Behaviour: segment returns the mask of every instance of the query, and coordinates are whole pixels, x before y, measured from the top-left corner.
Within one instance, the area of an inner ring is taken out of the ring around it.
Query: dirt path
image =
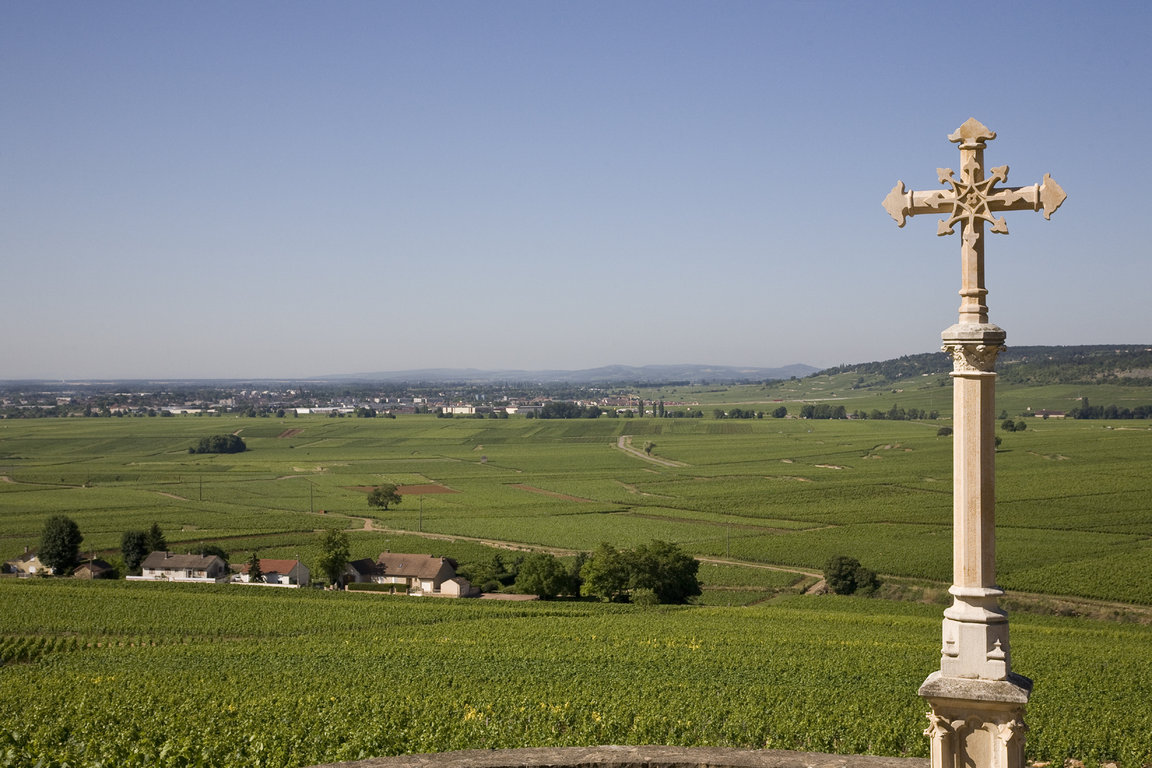
[[[582,503],[593,503],[593,500],[545,490],[534,486],[523,484],[512,484],[510,487],[529,492],[564,500]]]
[[[460,535],[454,535],[415,531],[385,527],[380,525],[371,518],[363,518],[355,516],[347,516],[350,520],[363,520],[363,526],[359,530],[396,535],[414,536],[432,540],[446,541],[450,542],[463,541],[478,543],[490,547],[514,551],[529,552],[541,552],[553,554],[557,556],[575,556],[580,550],[534,545]]]
[[[635,457],[666,467],[685,467],[690,465],[683,462],[675,461],[652,456],[642,450],[635,448],[632,444],[632,436],[628,435],[619,436],[616,446],[619,449]]]
[[[746,562],[720,558],[700,557],[696,557],[698,561],[705,563],[767,570],[797,574],[822,580],[822,574],[805,569],[765,564],[750,563]]]

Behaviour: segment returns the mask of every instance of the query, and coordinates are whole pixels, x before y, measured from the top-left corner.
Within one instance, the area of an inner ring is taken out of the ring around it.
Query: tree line
[[[510,554],[496,552],[486,559],[460,564],[456,573],[485,592],[510,591],[523,594],[534,594],[543,599],[552,599],[562,596],[595,598],[607,602],[630,602],[642,604],[681,603],[701,594],[697,573],[699,562],[673,543],[653,541],[630,549],[621,550],[603,542],[592,553],[580,553],[567,563],[550,553]],[[316,565],[332,585],[343,583],[345,569],[351,557],[347,532],[331,529],[321,533],[321,554]]]
[[[497,591],[504,588],[549,599],[564,595],[596,598],[606,602],[629,602],[641,604],[683,603],[702,592],[697,577],[699,562],[672,543],[656,540],[630,549],[618,549],[607,543],[601,543],[592,553],[580,553],[567,565],[553,554],[535,553],[510,557],[497,553],[486,561],[462,566],[460,573],[485,591]]]
[[[1106,406],[1092,406],[1087,398],[1082,398],[1080,406],[1069,411],[1067,417],[1077,419],[1113,420],[1146,419],[1152,418],[1152,405],[1141,405],[1130,408],[1110,404]]]

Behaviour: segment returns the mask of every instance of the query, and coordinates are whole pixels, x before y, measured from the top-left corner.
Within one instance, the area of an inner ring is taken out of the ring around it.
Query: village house
[[[348,583],[376,583],[376,576],[382,576],[382,572],[379,568],[375,560],[368,558],[364,558],[348,562],[344,570],[343,580]]]
[[[228,580],[228,568],[224,560],[215,555],[174,554],[169,552],[152,552],[141,562],[142,574],[138,576],[129,576],[125,578],[136,580],[162,580],[182,582],[209,583],[220,583]]]
[[[25,547],[24,553],[15,559],[4,562],[4,572],[22,577],[53,575],[53,570],[41,562],[37,553]]]
[[[458,597],[471,596],[477,592],[467,580],[456,576],[456,564],[452,559],[427,555],[383,552],[375,560],[363,559],[350,562],[346,570],[346,577],[349,582],[394,585],[395,591],[415,595],[440,595]]]
[[[104,579],[113,578],[116,574],[115,568],[107,562],[98,558],[94,558],[80,564],[73,572],[73,577],[79,579]]]
[[[300,560],[278,559],[269,559],[259,558],[260,570],[263,576],[262,584],[285,587],[305,587],[310,585],[310,571]],[[231,579],[233,583],[250,583],[249,575],[250,563],[230,566],[233,573]]]

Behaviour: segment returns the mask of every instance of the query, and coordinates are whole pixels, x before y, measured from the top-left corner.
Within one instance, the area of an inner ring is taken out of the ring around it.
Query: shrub
[[[233,454],[242,452],[246,450],[245,442],[236,434],[225,434],[201,438],[197,446],[189,448],[189,453],[196,454]]]
[[[880,587],[880,580],[875,572],[862,566],[856,558],[844,556],[834,556],[827,561],[824,570],[824,577],[829,589],[835,594],[848,595],[852,594],[871,595]]]

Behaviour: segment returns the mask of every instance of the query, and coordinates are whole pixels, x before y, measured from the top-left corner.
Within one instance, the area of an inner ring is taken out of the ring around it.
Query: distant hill
[[[1002,382],[1017,384],[1092,384],[1107,383],[1140,386],[1152,385],[1152,345],[1080,345],[1076,346],[1008,346],[998,358],[996,368]],[[892,381],[922,374],[945,373],[952,370],[952,360],[943,351],[896,358],[884,361],[838,366],[820,371],[813,375],[848,373],[878,377],[883,381]]]
[[[817,371],[816,367],[804,364],[795,364],[777,368],[697,365],[686,364],[638,366],[616,365],[577,370],[514,370],[451,369],[444,368],[334,375],[318,378],[328,381],[398,382],[491,384],[502,383],[558,383],[583,385],[617,383],[653,384],[675,382],[698,383],[737,383],[805,377]]]

